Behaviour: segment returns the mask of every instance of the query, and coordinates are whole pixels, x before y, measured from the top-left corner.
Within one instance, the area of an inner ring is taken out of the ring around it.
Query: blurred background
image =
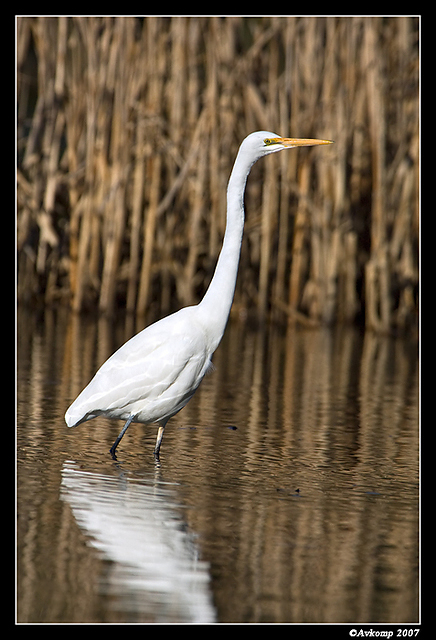
[[[239,144],[252,131],[265,128],[284,136],[334,139],[332,147],[296,150],[255,164],[247,186],[245,231],[233,315],[285,323],[292,319],[305,326],[356,322],[376,331],[409,333],[417,327],[419,260],[419,17],[145,17],[17,17],[17,267],[19,304],[34,307],[67,305],[77,312],[96,310],[110,315],[120,309],[151,321],[184,305],[198,302],[211,278],[225,229],[226,185]]]
[[[17,30],[17,433],[17,622],[378,622],[415,623],[420,620],[419,421],[420,397],[418,323],[419,295],[420,20],[416,17],[16,17]],[[114,350],[149,322],[202,298],[213,272],[225,229],[227,183],[241,140],[258,128],[286,136],[331,139],[336,144],[275,154],[254,165],[247,184],[245,233],[231,322],[214,357],[215,372],[206,378],[188,405],[168,424],[158,468],[152,454],[157,429],[131,425],[114,462],[108,453],[121,424],[101,417],[75,429],[66,429],[64,411]]]

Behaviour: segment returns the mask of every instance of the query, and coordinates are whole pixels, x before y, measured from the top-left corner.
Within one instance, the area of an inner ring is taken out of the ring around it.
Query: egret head
[[[266,131],[257,131],[246,137],[240,148],[247,151],[256,160],[268,154],[277,152],[284,149],[305,146],[324,145],[333,143],[327,140],[301,138],[284,138],[272,132]]]

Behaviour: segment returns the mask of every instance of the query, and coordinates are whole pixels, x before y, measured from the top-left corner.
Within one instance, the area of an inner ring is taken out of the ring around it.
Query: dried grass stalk
[[[207,18],[22,17],[17,19],[18,159],[18,300],[32,302],[68,301],[76,312],[95,307],[108,314],[120,306],[131,313],[156,317],[183,304],[195,303],[205,291],[219,251],[225,225],[225,188],[240,139],[255,129],[266,128],[287,135],[335,139],[336,145],[322,151],[302,150],[271,158],[255,168],[246,193],[247,222],[234,308],[235,312],[253,312],[260,320],[288,318],[310,323],[364,320],[367,327],[378,330],[409,329],[417,317],[419,205],[418,128],[419,20],[413,17],[385,18]]]

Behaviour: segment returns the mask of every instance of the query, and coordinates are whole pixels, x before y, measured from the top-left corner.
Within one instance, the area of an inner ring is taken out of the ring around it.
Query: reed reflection
[[[194,435],[196,472],[201,478],[201,497],[193,486],[189,501],[210,514],[192,523],[196,530],[202,530],[207,556],[218,575],[213,586],[221,620],[239,621],[242,607],[245,621],[416,621],[418,617],[417,583],[418,473],[418,393],[416,355],[405,343],[368,334],[362,338],[357,331],[299,331],[246,334],[233,325],[215,360],[215,378],[206,380],[196,402],[186,409],[185,421],[198,425],[215,424],[214,431]],[[230,423],[238,427],[231,435],[215,427]],[[183,450],[189,443],[181,444],[175,431],[175,450]]]
[[[418,373],[416,344],[349,330],[250,331],[245,325],[231,322],[214,359],[215,371],[206,377],[193,399],[169,426],[161,456],[160,482],[177,486],[177,503],[183,505],[183,520],[195,538],[201,558],[208,562],[212,596],[218,622],[416,622],[418,618]],[[26,316],[19,317],[17,446],[19,486],[18,595],[21,620],[108,620],[110,602],[96,591],[96,582],[104,569],[102,561],[86,550],[67,502],[59,499],[61,474],[67,460],[75,460],[98,474],[115,475],[108,451],[119,424],[100,418],[69,431],[62,420],[67,405],[87,383],[101,362],[140,327],[47,313],[41,326]],[[117,469],[140,479],[155,471],[152,453],[155,430],[137,425],[123,442]]]

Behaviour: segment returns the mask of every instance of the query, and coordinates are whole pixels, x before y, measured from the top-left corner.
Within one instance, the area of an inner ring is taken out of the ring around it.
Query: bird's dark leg
[[[110,451],[111,454],[113,459],[116,459],[115,452],[116,449],[118,445],[125,433],[127,429],[133,420],[135,416],[130,416],[126,422],[122,430],[114,443],[111,448]]]
[[[159,462],[159,453],[161,444],[163,437],[166,422],[163,424],[159,425],[159,427],[157,435],[156,443],[154,451],[154,455],[157,462]]]

